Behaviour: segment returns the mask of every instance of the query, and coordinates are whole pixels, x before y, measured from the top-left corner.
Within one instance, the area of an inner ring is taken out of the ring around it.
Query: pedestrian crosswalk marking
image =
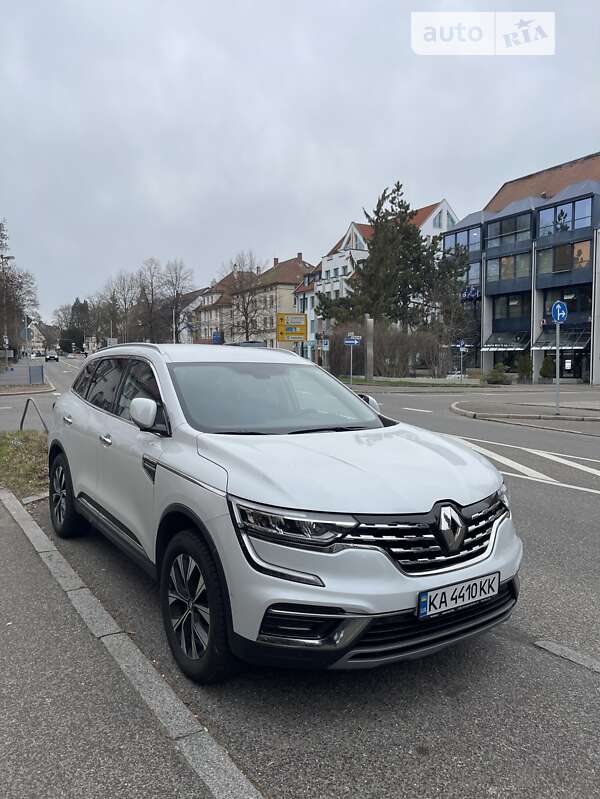
[[[477,444],[465,439],[461,439],[465,445],[473,449],[486,457],[512,469],[518,472],[534,479],[549,483],[556,483],[554,479],[537,471],[496,453],[491,450],[481,447]]]
[[[533,449],[523,448],[523,450],[530,453],[549,460],[580,470],[600,478],[600,471],[584,464],[575,462],[549,452]]]
[[[600,489],[594,489],[560,482],[553,480],[540,480],[526,475],[503,471],[500,471],[503,475],[532,481],[552,486],[554,488],[560,487],[584,492],[593,494],[600,495]]]
[[[528,451],[528,449],[522,446],[502,442],[479,439],[470,437],[456,436],[456,437],[465,442],[469,441],[503,447],[507,448],[516,449],[523,451]],[[597,463],[600,463],[600,459],[586,457],[578,455],[574,455],[566,453],[557,453],[552,451],[548,451],[547,454],[556,455],[565,458],[570,458],[582,461]],[[547,451],[535,450],[535,452],[545,452]]]

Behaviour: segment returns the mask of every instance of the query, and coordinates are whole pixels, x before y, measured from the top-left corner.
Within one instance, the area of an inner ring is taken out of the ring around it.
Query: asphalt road
[[[521,599],[510,621],[489,634],[426,659],[364,672],[303,672],[250,668],[224,685],[201,689],[184,678],[174,664],[163,635],[155,586],[100,535],[92,532],[80,539],[55,543],[107,608],[256,786],[269,799],[314,797],[382,799],[386,797],[583,797],[600,797],[600,673],[546,651],[535,644],[542,639],[568,647],[575,654],[600,660],[600,529],[600,448],[596,437],[472,420],[449,414],[450,394],[378,394],[384,412],[395,418],[467,440],[484,451],[507,476],[515,521],[525,543]],[[50,378],[61,392],[72,377],[66,362],[49,367]],[[42,528],[51,533],[46,508],[42,502],[32,510]]]

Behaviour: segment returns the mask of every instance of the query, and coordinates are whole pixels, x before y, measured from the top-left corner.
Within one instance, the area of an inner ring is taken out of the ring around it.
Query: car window
[[[130,407],[132,399],[140,397],[152,399],[158,403],[158,411],[156,421],[156,426],[166,428],[166,420],[159,389],[152,367],[147,362],[139,360],[132,360],[117,401],[115,413],[125,419],[130,420]]]
[[[101,360],[94,374],[92,382],[87,395],[87,400],[92,404],[106,411],[112,411],[113,405],[117,390],[127,362],[124,358],[108,358]]]
[[[80,372],[73,385],[73,391],[83,398],[85,398],[92,379],[93,374],[97,365],[97,361],[92,361],[86,365],[85,368]]]

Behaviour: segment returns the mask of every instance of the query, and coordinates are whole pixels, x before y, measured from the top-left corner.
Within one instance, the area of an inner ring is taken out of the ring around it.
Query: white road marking
[[[532,481],[545,484],[554,487],[552,488],[558,487],[570,489],[598,495],[600,495],[600,489],[593,489],[575,485],[562,483],[551,479],[543,480],[525,475],[500,470],[503,475]]]
[[[557,463],[591,474],[597,477],[600,477],[600,471],[584,464],[571,461],[565,458],[552,453],[534,449],[522,448],[527,452]]]
[[[416,412],[425,413],[432,413],[432,411],[430,410],[423,409],[419,408],[405,407],[401,409],[403,410]]]
[[[520,464],[512,460],[471,442],[463,439],[463,443],[488,458],[511,468],[527,476],[541,481],[554,483],[556,481],[552,478],[526,466]]]
[[[476,438],[461,436],[452,436],[464,441],[471,441],[479,443],[489,444],[509,448],[521,450],[526,450],[527,448],[521,446],[495,441],[484,440]],[[562,453],[556,453],[549,450],[548,454],[557,455],[564,458],[571,458],[588,462],[600,463],[600,459],[589,458],[577,455]]]
[[[578,652],[563,645],[550,641],[539,640],[535,642],[536,646],[562,658],[566,659],[596,673],[600,673],[600,661],[587,655]]]

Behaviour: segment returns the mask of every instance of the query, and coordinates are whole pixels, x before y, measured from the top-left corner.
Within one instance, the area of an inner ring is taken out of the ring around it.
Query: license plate
[[[498,595],[500,582],[500,572],[487,575],[429,591],[423,591],[418,594],[417,614],[420,619],[427,618]]]

